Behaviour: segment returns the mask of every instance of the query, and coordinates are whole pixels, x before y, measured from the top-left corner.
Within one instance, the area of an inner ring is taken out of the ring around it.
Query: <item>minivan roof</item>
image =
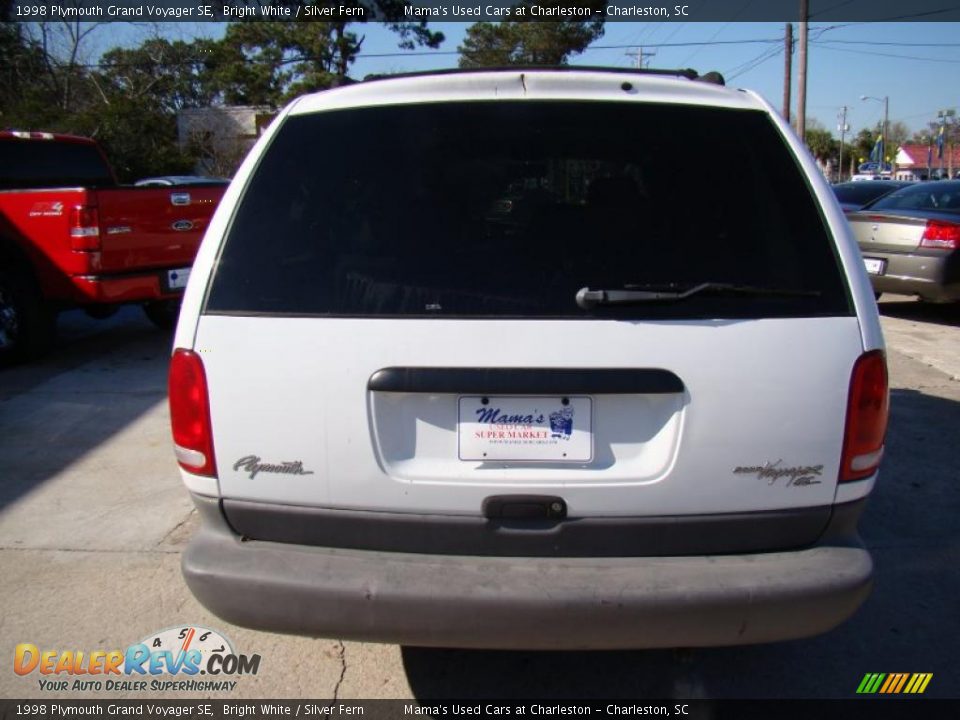
[[[702,105],[735,109],[767,110],[765,104],[753,93],[727,87],[698,76],[694,71],[652,71],[617,68],[534,68],[512,67],[505,69],[483,69],[464,71],[439,71],[373,78],[368,81],[305,96],[295,101],[289,112],[294,115],[344,108],[412,103],[483,100],[568,99],[605,101],[620,100]]]

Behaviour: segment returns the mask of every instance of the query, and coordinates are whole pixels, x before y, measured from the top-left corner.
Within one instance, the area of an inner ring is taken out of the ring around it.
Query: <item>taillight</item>
[[[212,427],[210,418],[209,397],[204,368],[199,355],[190,350],[178,349],[173,354],[169,371],[169,397],[172,431],[176,456],[180,466],[191,473],[216,477],[216,466],[213,450]]]
[[[69,230],[71,249],[77,251],[96,251],[101,249],[98,208],[87,206],[76,206],[70,209],[69,222]]]
[[[947,249],[955,250],[960,248],[960,224],[937,220],[928,220],[920,243],[920,247]]]
[[[887,370],[883,351],[875,350],[863,354],[856,362],[852,371],[845,429],[845,435],[839,481],[844,482],[862,479],[871,475],[877,470],[882,457],[889,410],[889,394]]]

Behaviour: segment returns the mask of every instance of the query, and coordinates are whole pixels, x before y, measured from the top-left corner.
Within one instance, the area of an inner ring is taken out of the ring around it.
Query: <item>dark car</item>
[[[875,180],[867,180],[863,181],[854,181],[842,183],[831,186],[844,212],[850,212],[859,210],[868,204],[895,191],[914,184],[907,181]]]
[[[960,301],[960,180],[917,183],[882,197],[858,212],[848,214],[848,219],[858,242],[874,289],[877,293],[888,292],[916,295],[925,300],[939,302]]]

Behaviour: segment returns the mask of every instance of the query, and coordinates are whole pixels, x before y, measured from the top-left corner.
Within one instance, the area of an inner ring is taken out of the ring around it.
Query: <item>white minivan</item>
[[[813,160],[774,109],[752,92],[728,88],[714,75],[565,68],[453,72],[375,79],[297,99],[285,109],[247,157],[216,212],[193,268],[175,337],[169,384],[175,454],[203,522],[182,558],[186,582],[203,605],[228,622],[266,630],[424,646],[545,649],[683,647],[763,642],[819,634],[849,617],[869,594],[873,564],[857,533],[857,520],[877,477],[887,423],[888,387],[882,336],[872,291],[843,214]]]

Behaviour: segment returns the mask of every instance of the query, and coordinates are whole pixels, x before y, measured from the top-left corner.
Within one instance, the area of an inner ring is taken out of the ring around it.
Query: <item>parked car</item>
[[[852,181],[833,185],[832,188],[844,212],[856,211],[871,202],[881,197],[904,187],[907,187],[913,183],[906,181],[876,180],[872,181]]]
[[[138,180],[133,184],[138,187],[162,187],[192,185],[228,185],[230,180],[225,178],[202,176],[159,176]]]
[[[228,622],[268,630],[412,645],[558,649],[723,645],[769,641],[821,633],[849,617],[869,593],[873,564],[855,528],[883,455],[888,390],[881,329],[869,282],[843,214],[809,154],[776,111],[756,94],[724,87],[695,72],[522,69],[437,73],[368,81],[300,98],[287,107],[246,158],[211,223],[193,268],[175,338],[168,382],[175,454],[202,521],[182,559],[185,581],[202,604]],[[504,232],[493,208],[518,188],[549,188],[550,202],[530,204]],[[702,160],[720,147],[738,160],[738,172]],[[682,194],[693,165],[710,193]]]
[[[944,180],[913,185],[883,197],[848,217],[876,293],[890,292],[918,296],[925,301],[944,302],[960,300],[960,181]]]
[[[92,139],[41,132],[0,131],[0,366],[37,356],[50,346],[54,333],[56,312],[79,306],[95,317],[109,316],[121,303],[141,304],[148,318],[161,327],[172,327],[200,238],[224,190],[220,186],[163,189],[120,187],[102,151]]]

